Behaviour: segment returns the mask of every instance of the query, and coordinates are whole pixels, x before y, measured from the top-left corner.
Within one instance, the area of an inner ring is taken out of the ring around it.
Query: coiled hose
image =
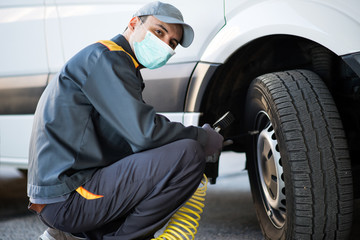
[[[183,239],[189,240],[193,240],[197,231],[199,224],[200,219],[200,215],[203,211],[206,192],[207,188],[208,180],[205,174],[204,174],[200,185],[191,198],[173,215],[168,224],[163,234],[156,238],[151,239],[154,240],[179,240]]]

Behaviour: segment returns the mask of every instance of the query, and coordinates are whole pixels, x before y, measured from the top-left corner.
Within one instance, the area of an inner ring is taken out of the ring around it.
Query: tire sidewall
[[[284,151],[285,147],[283,145],[284,139],[278,127],[280,124],[276,109],[274,108],[275,104],[272,99],[271,95],[262,81],[259,78],[254,80],[249,89],[246,101],[246,113],[245,122],[248,130],[256,130],[256,119],[261,111],[265,112],[268,116],[274,128],[280,151],[282,161],[284,178],[285,178],[285,188],[287,196],[293,196],[292,189],[289,183],[291,183],[290,179],[288,159]],[[261,190],[261,184],[259,181],[256,152],[257,140],[259,135],[248,136],[247,144],[247,165],[252,194],[259,223],[264,236],[268,239],[286,239],[286,232],[291,232],[292,220],[288,217],[293,208],[291,201],[287,201],[286,206],[286,220],[284,225],[280,228],[276,228],[269,219],[265,210]]]

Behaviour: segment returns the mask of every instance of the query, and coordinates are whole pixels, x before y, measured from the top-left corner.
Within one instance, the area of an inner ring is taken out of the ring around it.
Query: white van
[[[155,70],[143,70],[146,87],[144,91],[145,100],[173,120],[195,125],[212,122],[229,110],[235,115],[235,123],[221,133],[235,143],[223,149],[247,153],[247,165],[255,207],[261,228],[266,239],[347,239],[351,228],[353,205],[353,199],[359,196],[360,140],[360,0],[217,0],[179,1],[171,0],[182,12],[186,22],[193,26],[195,33],[194,43],[187,49],[179,47],[176,54],[165,67]],[[67,60],[82,48],[96,41],[111,38],[124,30],[133,13],[141,6],[150,1],[96,0],[1,0],[0,6],[0,164],[26,169],[32,118],[38,99],[47,84]],[[206,170],[215,183],[217,167],[208,165]]]

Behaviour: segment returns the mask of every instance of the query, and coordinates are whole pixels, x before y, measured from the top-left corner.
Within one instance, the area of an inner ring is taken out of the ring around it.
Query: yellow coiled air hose
[[[201,184],[190,199],[173,215],[168,224],[163,234],[156,238],[151,239],[154,240],[180,240],[184,239],[189,240],[193,240],[197,231],[199,224],[200,219],[200,215],[203,211],[206,192],[207,188],[208,180],[204,173]]]

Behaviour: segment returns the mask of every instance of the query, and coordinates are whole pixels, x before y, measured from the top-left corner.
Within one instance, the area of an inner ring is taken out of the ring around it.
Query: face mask
[[[141,64],[147,68],[152,69],[158,68],[166,64],[166,62],[176,53],[172,48],[153,34],[151,32],[147,31],[144,39],[140,42],[134,42],[133,47],[134,45],[134,51],[137,58]]]

